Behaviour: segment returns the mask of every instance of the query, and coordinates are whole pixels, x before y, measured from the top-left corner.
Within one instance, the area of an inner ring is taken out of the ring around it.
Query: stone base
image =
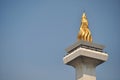
[[[75,46],[77,45],[73,45],[72,47],[68,48],[69,55],[68,53],[63,59],[64,63],[68,65],[73,66],[76,70],[76,80],[96,80],[96,74],[95,72],[96,66],[104,62],[108,59],[108,55],[102,51],[97,51],[89,49],[88,49],[81,47],[76,47],[80,45]],[[101,47],[100,49],[102,50]],[[99,46],[98,44],[97,46]]]

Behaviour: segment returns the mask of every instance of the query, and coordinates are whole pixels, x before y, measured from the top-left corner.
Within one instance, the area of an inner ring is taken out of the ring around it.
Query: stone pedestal
[[[76,80],[96,80],[96,75],[95,70],[96,66],[106,61],[108,57],[108,55],[107,54],[103,52],[104,46],[98,44],[85,42],[86,41],[79,41],[77,42],[71,46],[66,49],[67,53],[67,54],[63,59],[64,63],[68,65],[73,66],[76,70]]]

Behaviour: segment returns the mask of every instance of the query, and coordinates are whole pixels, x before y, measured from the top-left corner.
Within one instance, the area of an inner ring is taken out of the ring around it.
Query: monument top
[[[88,21],[85,13],[83,13],[81,21],[80,31],[79,31],[78,35],[77,39],[78,37],[78,41],[81,40],[87,41],[88,42],[92,42],[92,38],[91,33],[88,26]]]
[[[74,43],[74,44],[70,46],[66,49],[67,53],[64,57],[63,60],[65,64],[72,66],[76,69],[76,80],[96,80],[96,75],[95,71],[96,67],[97,66],[106,61],[107,61],[108,57],[108,53],[107,55],[104,51],[104,46],[100,44],[97,44],[92,42],[92,38],[91,33],[88,26],[88,21],[85,13],[83,13],[81,23],[80,30],[78,34],[78,41]]]

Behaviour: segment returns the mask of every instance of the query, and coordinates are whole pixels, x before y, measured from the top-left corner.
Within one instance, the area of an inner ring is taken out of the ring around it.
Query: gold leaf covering
[[[92,38],[91,33],[88,26],[88,21],[85,13],[84,12],[82,16],[81,23],[80,30],[78,34],[78,40],[82,40],[90,42],[92,42]]]

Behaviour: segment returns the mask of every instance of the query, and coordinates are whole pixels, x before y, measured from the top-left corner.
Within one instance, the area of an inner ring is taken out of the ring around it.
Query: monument
[[[63,60],[65,65],[66,64],[74,67],[76,71],[76,80],[96,80],[96,73],[95,71],[96,67],[106,61],[107,61],[108,57],[108,54],[107,54],[103,51],[104,47],[103,45],[97,44],[92,42],[92,36],[88,26],[88,21],[85,13],[83,13],[81,21],[80,31],[79,31],[77,39],[79,40],[73,44],[66,49],[67,53],[64,57]]]

